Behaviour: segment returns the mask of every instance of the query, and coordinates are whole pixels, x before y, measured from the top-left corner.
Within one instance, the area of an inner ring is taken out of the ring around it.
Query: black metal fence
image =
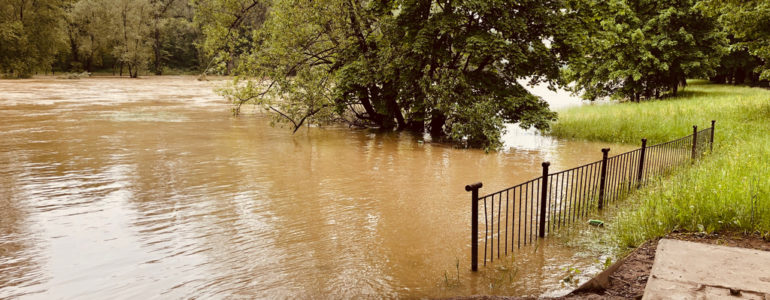
[[[592,210],[596,209],[600,210],[605,206],[621,199],[630,191],[642,185],[652,178],[664,174],[677,166],[692,162],[713,147],[715,121],[711,121],[711,127],[700,131],[693,125],[693,134],[671,141],[651,146],[646,146],[646,139],[642,139],[641,148],[613,156],[609,156],[609,148],[602,149],[603,156],[602,160],[555,173],[549,173],[550,162],[542,162],[542,176],[500,191],[483,196],[478,195],[482,182],[465,186],[466,191],[471,191],[472,201],[471,265],[474,272],[478,269],[478,247],[482,241],[479,235],[479,208],[483,213],[483,264],[505,255],[509,252],[531,243],[538,238],[543,238],[547,233],[580,220]]]

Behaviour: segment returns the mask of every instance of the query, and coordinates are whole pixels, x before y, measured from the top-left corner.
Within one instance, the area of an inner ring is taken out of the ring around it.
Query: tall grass
[[[690,134],[693,125],[708,126],[711,119],[717,120],[714,152],[691,167],[680,169],[667,178],[656,182],[632,194],[623,209],[619,209],[609,226],[615,241],[620,246],[634,247],[649,239],[659,237],[675,229],[703,232],[726,231],[758,232],[767,236],[770,231],[770,90],[709,84],[701,81],[690,82],[685,93],[679,96],[650,102],[580,107],[562,112],[559,121],[554,124],[551,134],[560,137],[627,143],[636,143],[645,136],[652,144],[670,140]]]

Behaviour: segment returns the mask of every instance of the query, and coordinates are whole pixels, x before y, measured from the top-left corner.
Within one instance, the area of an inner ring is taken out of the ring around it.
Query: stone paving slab
[[[770,251],[765,251],[741,248],[721,246],[668,239],[663,239],[659,241],[652,270],[646,286],[643,299],[766,299],[770,300]]]

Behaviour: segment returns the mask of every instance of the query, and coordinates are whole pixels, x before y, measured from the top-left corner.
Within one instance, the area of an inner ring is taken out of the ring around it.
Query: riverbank
[[[637,143],[644,137],[649,139],[648,145],[670,140],[689,134],[693,124],[702,128],[709,125],[710,120],[717,120],[714,152],[690,167],[678,169],[663,180],[658,180],[632,194],[608,218],[606,234],[598,238],[605,244],[613,245],[625,253],[676,231],[708,235],[718,231],[728,235],[749,234],[767,240],[770,236],[770,158],[770,91],[765,89],[711,84],[701,81],[693,81],[680,96],[640,103],[626,103],[608,106],[583,106],[560,112],[559,120],[553,127],[551,135],[562,138],[571,138],[610,142]]]
[[[686,232],[673,232],[661,238],[657,238],[646,242],[626,255],[622,260],[616,263],[587,283],[568,295],[548,299],[641,299],[644,294],[647,283],[651,275],[658,248],[658,242],[663,239],[686,241],[707,245],[714,245],[766,251],[770,251],[770,242],[761,235],[757,234],[743,234],[734,232],[714,233],[710,234]],[[482,296],[460,297],[450,299],[499,300],[531,299],[526,297]]]
[[[132,78],[125,74],[107,72],[103,71],[97,71],[92,73],[84,72],[56,72],[52,74],[48,73],[44,74],[37,74],[29,78],[4,78],[1,80],[12,80],[10,81],[22,80],[83,80],[91,78],[106,79],[110,78],[117,79],[135,80],[160,79],[187,79],[199,81],[212,81],[231,80],[233,76],[210,74],[203,76],[199,73],[174,72],[160,75],[148,74],[142,74],[137,78]]]
[[[563,299],[638,299],[643,296],[647,282],[650,276],[658,249],[658,243],[662,238],[657,238],[646,242],[631,252],[612,270],[603,276],[603,286],[592,289],[588,287],[578,289]],[[662,237],[668,239],[693,242],[697,243],[758,250],[770,251],[770,242],[761,235],[757,234],[745,234],[733,232],[715,233],[673,232]]]
[[[693,81],[681,96],[655,101],[607,106],[585,106],[567,110],[561,113],[559,122],[555,124],[552,134],[558,137],[631,143],[645,136],[653,144],[688,134],[693,123],[705,127],[712,120],[717,120],[714,152],[688,168],[679,169],[665,180],[657,181],[631,195],[625,205],[627,209],[619,209],[609,229],[613,242],[622,247],[635,247],[648,240],[660,237],[676,229],[695,232],[729,231],[770,233],[770,188],[768,184],[770,159],[770,91],[764,89],[710,84],[700,81]]]

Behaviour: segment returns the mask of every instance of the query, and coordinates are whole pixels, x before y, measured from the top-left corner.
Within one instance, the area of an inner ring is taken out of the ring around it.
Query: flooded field
[[[469,271],[470,199],[464,185],[483,180],[482,195],[538,176],[540,163],[548,159],[554,172],[599,159],[606,144],[556,140],[513,128],[506,138],[507,150],[492,154],[426,142],[414,135],[339,128],[306,128],[293,135],[287,128],[271,127],[266,117],[252,114],[232,118],[229,105],[211,90],[219,82],[200,82],[191,77],[150,77],[142,79],[96,78],[77,80],[37,79],[0,81],[0,298],[181,298],[268,297],[272,298],[431,297],[478,294],[535,295],[560,295],[572,287],[561,282],[567,268],[581,269],[583,278],[602,268],[596,253],[577,252],[553,239],[517,253],[505,280],[496,280],[502,266],[488,267],[476,275]],[[555,108],[570,105],[574,100],[553,98]],[[631,147],[612,146],[619,151]]]

